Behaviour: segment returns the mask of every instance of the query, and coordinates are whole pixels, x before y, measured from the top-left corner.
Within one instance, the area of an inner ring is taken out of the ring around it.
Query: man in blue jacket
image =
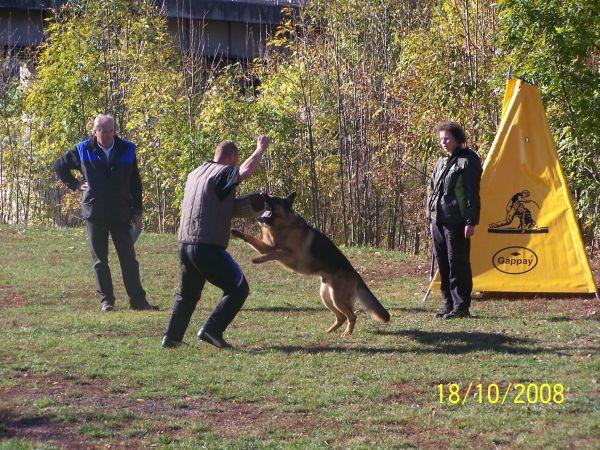
[[[111,115],[100,114],[95,118],[92,137],[77,144],[74,149],[61,156],[53,165],[53,169],[61,180],[70,190],[82,190],[82,213],[86,221],[96,281],[96,288],[101,297],[101,311],[108,312],[114,309],[115,300],[110,269],[108,263],[108,236],[111,235],[119,260],[125,287],[129,298],[130,308],[136,310],[158,310],[157,306],[149,304],[140,281],[139,268],[129,227],[132,220],[138,228],[142,223],[142,187],[135,152],[136,148],[134,144],[115,135],[115,121]],[[79,170],[85,178],[81,181],[73,176],[71,170]]]

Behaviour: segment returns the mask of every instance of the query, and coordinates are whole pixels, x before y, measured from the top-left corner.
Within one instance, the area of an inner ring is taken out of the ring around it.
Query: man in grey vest
[[[237,185],[252,176],[257,169],[270,141],[268,137],[260,135],[258,139],[256,151],[237,169],[239,150],[232,141],[223,141],[216,147],[214,161],[205,162],[189,174],[186,181],[179,232],[179,254],[181,270],[181,287],[175,295],[172,311],[162,342],[164,348],[178,347],[181,343],[206,281],[222,289],[223,297],[198,332],[198,338],[218,348],[228,348],[232,346],[223,338],[223,333],[242,307],[249,293],[248,283],[238,265],[226,250],[229,240],[232,217],[258,217],[264,210],[264,197],[260,194],[253,194],[240,198],[235,197]]]

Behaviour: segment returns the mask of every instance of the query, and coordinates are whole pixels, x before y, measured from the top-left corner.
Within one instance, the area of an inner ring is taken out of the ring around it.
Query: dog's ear
[[[285,199],[285,203],[288,208],[292,208],[291,207],[293,204],[297,194],[295,193],[297,192],[293,192]]]

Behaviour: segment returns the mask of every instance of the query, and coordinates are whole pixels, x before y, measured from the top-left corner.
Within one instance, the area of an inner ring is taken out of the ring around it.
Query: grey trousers
[[[107,302],[114,305],[115,300],[111,273],[108,263],[108,239],[110,234],[115,247],[120,264],[123,279],[130,305],[135,307],[147,303],[146,294],[141,284],[139,270],[139,265],[136,258],[133,242],[129,229],[129,224],[125,222],[108,222],[93,220],[87,220],[87,230],[95,275],[96,289],[101,297],[101,302]]]

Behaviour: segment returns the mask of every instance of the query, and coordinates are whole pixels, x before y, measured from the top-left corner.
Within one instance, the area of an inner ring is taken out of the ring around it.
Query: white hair
[[[101,124],[108,120],[112,121],[113,127],[115,124],[115,120],[113,116],[109,114],[99,114],[94,120],[93,127],[93,131],[97,131],[97,130],[102,128]]]

